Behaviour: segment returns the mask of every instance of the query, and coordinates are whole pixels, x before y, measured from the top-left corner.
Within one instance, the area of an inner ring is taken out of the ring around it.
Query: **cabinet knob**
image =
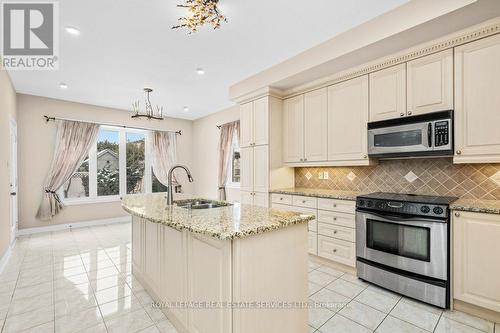
[[[280,197],[280,201],[284,200],[283,199],[283,197]]]
[[[337,251],[337,249],[333,249],[333,252],[336,253]]]
[[[363,155],[363,157],[365,160],[368,156],[367,155]]]
[[[307,200],[302,200],[302,204],[303,202],[305,205],[306,201]]]
[[[458,155],[462,154],[461,153],[461,150],[457,150],[456,153]]]
[[[410,111],[406,112],[409,114],[407,115],[412,115],[412,112]]]
[[[400,113],[401,118],[403,115],[404,117],[404,113]]]
[[[337,205],[335,204],[333,204],[333,207],[337,207]]]
[[[337,230],[334,230],[333,233],[336,234],[337,234]]]
[[[307,161],[307,158],[304,158],[304,161]]]
[[[460,213],[458,212],[456,212],[454,213],[455,217],[460,217]]]
[[[338,219],[335,217],[332,219],[335,221]]]

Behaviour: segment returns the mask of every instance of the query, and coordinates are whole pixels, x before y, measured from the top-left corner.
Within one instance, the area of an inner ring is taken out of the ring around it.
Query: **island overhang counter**
[[[122,201],[122,208],[132,215],[132,273],[144,286],[179,332],[213,333],[230,332],[307,332],[307,311],[308,289],[307,277],[308,265],[307,222],[315,218],[304,214],[236,203],[222,207],[206,209],[193,209],[181,207],[177,204],[168,205],[164,193],[125,196]]]

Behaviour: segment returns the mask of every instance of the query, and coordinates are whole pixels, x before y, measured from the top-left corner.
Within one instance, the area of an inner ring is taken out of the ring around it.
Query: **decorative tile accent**
[[[356,174],[355,174],[351,171],[347,176],[347,177],[351,182],[354,181],[355,178],[357,177]]]
[[[404,177],[409,183],[412,183],[419,178],[416,174],[411,171],[407,173]]]
[[[308,179],[306,180],[310,180],[312,178],[312,174],[309,172],[308,171],[305,175],[305,177]]]
[[[500,164],[453,164],[451,157],[432,159],[386,160],[381,160],[377,166],[342,167],[321,167],[295,168],[295,187],[347,191],[362,192],[366,193],[379,191],[388,192],[425,194],[430,195],[445,195],[471,199],[479,199],[500,200]],[[306,178],[307,173],[315,173],[329,171],[329,179],[320,181],[314,177]],[[411,182],[405,178],[410,172],[418,177]],[[348,179],[351,172],[355,175],[354,179]]]

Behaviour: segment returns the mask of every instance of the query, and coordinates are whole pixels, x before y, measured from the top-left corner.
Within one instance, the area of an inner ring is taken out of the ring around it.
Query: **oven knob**
[[[429,206],[422,206],[420,209],[421,212],[426,214],[430,212],[430,210]]]
[[[439,215],[443,213],[444,212],[443,208],[439,207],[435,207],[433,210],[434,214]]]
[[[358,205],[360,206],[364,206],[365,203],[363,199],[361,199],[358,201]]]
[[[367,207],[372,207],[373,206],[373,202],[371,201],[367,201]]]

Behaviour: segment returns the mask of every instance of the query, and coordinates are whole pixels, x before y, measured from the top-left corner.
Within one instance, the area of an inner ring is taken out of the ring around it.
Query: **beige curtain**
[[[57,128],[55,150],[51,166],[45,182],[43,197],[37,213],[36,217],[42,220],[51,220],[53,216],[57,215],[63,206],[56,192],[63,184],[69,180],[72,175],[79,167],[88,154],[91,147],[96,141],[100,127],[98,124],[60,120],[56,120]]]
[[[156,177],[163,185],[168,186],[168,172],[172,166],[176,165],[177,157],[177,134],[173,132],[150,131],[152,169]],[[177,178],[174,173],[173,180],[174,185],[178,184]]]
[[[218,180],[219,200],[226,200],[226,186],[228,178],[228,171],[230,170],[231,158],[231,149],[233,144],[233,140],[239,140],[240,134],[240,121],[234,121],[236,122],[227,123],[221,126],[220,132],[219,149],[219,159]]]

